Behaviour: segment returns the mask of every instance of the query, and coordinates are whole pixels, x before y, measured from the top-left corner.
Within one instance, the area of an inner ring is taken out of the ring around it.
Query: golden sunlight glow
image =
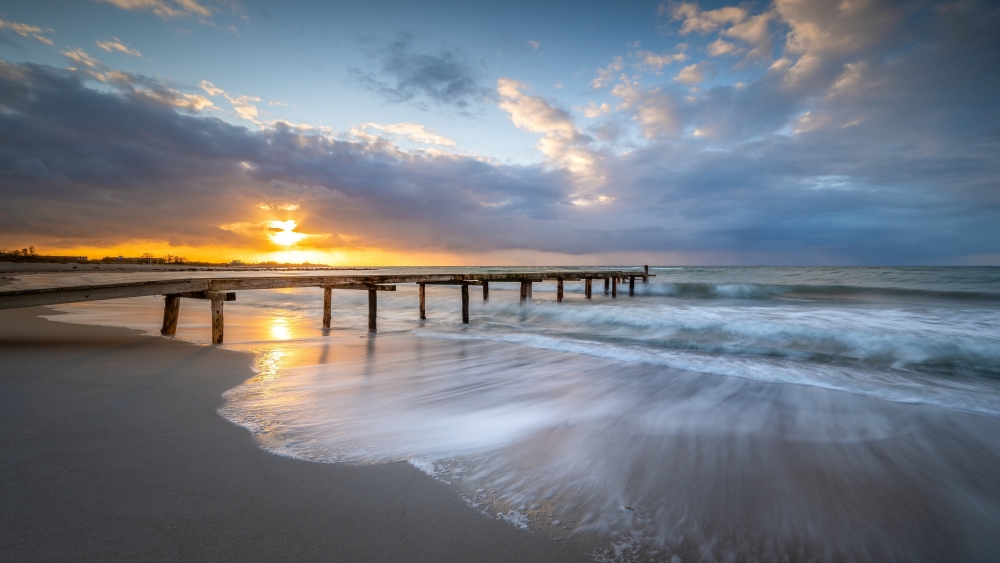
[[[287,319],[283,317],[276,317],[271,320],[270,330],[272,338],[278,340],[287,340],[291,338],[290,327]]]
[[[296,221],[290,219],[285,221],[269,221],[269,226],[272,232],[269,236],[270,240],[274,243],[283,246],[291,246],[306,238],[305,234],[293,232],[297,225]]]

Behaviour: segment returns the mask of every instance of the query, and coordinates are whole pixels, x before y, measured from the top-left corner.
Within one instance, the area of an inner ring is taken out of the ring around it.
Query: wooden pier
[[[302,276],[256,276],[221,278],[191,278],[0,291],[0,309],[5,309],[156,295],[165,295],[161,334],[175,335],[182,298],[210,301],[212,314],[212,343],[223,343],[224,325],[224,302],[236,300],[236,291],[312,287],[324,288],[323,326],[330,329],[332,290],[367,290],[369,304],[368,327],[370,332],[377,331],[377,292],[382,291],[396,291],[396,284],[412,283],[419,285],[419,319],[426,319],[426,285],[456,286],[461,290],[463,324],[469,324],[469,286],[481,286],[483,299],[489,300],[489,282],[520,282],[520,302],[524,304],[532,299],[532,284],[538,282],[557,281],[556,301],[563,302],[565,281],[584,281],[585,299],[592,299],[593,280],[604,280],[604,293],[616,298],[618,285],[628,279],[630,296],[634,296],[635,281],[638,277],[645,284],[650,276],[647,265],[643,270],[607,270],[504,273]]]

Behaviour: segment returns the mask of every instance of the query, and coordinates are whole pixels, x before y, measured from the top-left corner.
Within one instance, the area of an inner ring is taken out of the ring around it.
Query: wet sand
[[[363,467],[314,463],[269,454],[258,447],[249,432],[222,419],[217,413],[224,392],[251,377],[251,355],[147,336],[125,329],[65,324],[37,318],[53,311],[40,308],[0,311],[0,507],[0,551],[5,561],[589,561],[571,545],[529,534],[477,513],[446,485],[403,463]]]

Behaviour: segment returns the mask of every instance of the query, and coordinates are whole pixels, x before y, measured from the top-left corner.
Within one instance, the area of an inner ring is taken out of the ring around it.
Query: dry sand
[[[14,561],[589,561],[571,546],[527,533],[473,511],[448,487],[404,463],[363,467],[313,463],[276,456],[258,449],[249,433],[216,415],[224,391],[252,376],[250,355],[144,335],[125,329],[65,324],[38,318],[53,311],[38,308],[0,311],[0,560]]]

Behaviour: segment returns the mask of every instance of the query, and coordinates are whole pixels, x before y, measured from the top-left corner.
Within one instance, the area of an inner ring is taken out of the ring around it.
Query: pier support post
[[[523,304],[529,299],[531,290],[531,282],[522,280],[520,283],[520,304],[524,305]]]
[[[463,324],[469,324],[469,287],[467,283],[463,283],[461,286],[462,310],[462,320]]]
[[[419,287],[419,317],[422,321],[426,319],[425,305],[426,289],[426,284],[420,282]]]
[[[648,284],[649,271],[649,267],[648,265],[644,265],[644,269],[643,284]]]
[[[179,295],[165,295],[163,323],[161,330],[161,335],[175,335],[176,331],[179,314],[180,301],[181,299]]]
[[[557,302],[560,303],[563,301],[564,293],[564,282],[561,278],[557,280]]]
[[[224,306],[224,302],[222,298],[214,298],[211,300],[212,322],[212,344],[222,344],[223,340],[224,314],[223,316]]]
[[[617,278],[613,278],[613,281],[611,285],[611,294],[612,298],[617,298],[617,288],[618,284],[617,282]]]
[[[585,298],[590,299],[592,296],[592,279],[590,278],[586,278],[585,281]]]
[[[484,280],[482,283],[483,289],[483,299],[484,301],[488,301],[489,297],[489,282]]]
[[[610,284],[610,278],[604,278],[604,294],[607,295],[609,294]]]
[[[369,304],[368,327],[370,333],[374,333],[377,331],[376,322],[377,300],[377,291],[373,289],[368,290],[369,298]]]
[[[324,288],[323,320],[323,328],[329,329],[331,326],[331,311],[332,289],[327,287],[328,288]]]
[[[634,296],[635,284],[635,280],[636,276],[630,276],[629,279],[629,297]]]

